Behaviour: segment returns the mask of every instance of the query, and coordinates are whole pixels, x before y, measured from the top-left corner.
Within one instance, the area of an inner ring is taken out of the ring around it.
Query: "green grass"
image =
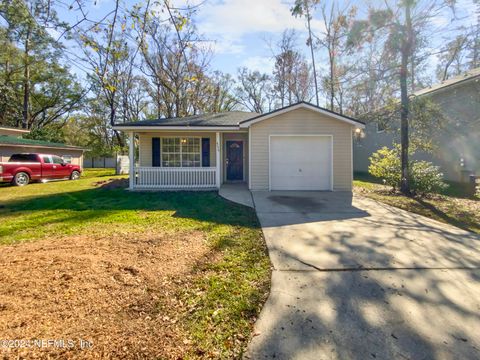
[[[261,231],[255,214],[252,209],[231,203],[221,198],[215,192],[130,192],[123,189],[103,189],[97,184],[113,175],[103,170],[87,170],[82,180],[32,184],[21,188],[15,187],[0,187],[0,244],[8,244],[81,234],[92,236],[100,236],[154,231],[171,236],[174,242],[176,232],[199,231],[203,233],[213,253],[218,254],[214,258],[192,269],[192,278],[188,286],[182,287],[177,295],[190,309],[179,315],[187,338],[195,344],[185,358],[194,358],[206,353],[217,354],[219,358],[232,358],[239,357],[252,329],[253,320],[267,296],[270,277],[270,265]]]
[[[207,262],[198,269],[194,287],[183,289],[179,295],[180,299],[187,304],[189,310],[184,319],[191,334],[191,338],[196,345],[189,357],[193,358],[199,355],[209,354],[215,358],[228,359],[241,357],[242,348],[237,345],[246,342],[250,336],[252,319],[256,318],[260,311],[260,304],[264,303],[268,295],[270,267],[269,262],[265,257],[265,248],[263,243],[258,240],[258,233],[254,231],[245,232],[238,229],[233,239],[228,233],[218,234],[214,237],[215,246],[223,251],[223,259],[218,262]]]
[[[354,192],[360,195],[415,213],[443,222],[453,225],[466,230],[480,234],[480,201],[472,198],[468,198],[468,189],[465,184],[453,183],[449,183],[450,187],[441,193],[443,194],[435,194],[431,196],[423,198],[417,197],[408,197],[391,191],[379,181],[365,174],[355,174],[354,187]]]
[[[85,168],[87,169],[83,169],[82,176],[84,178],[100,177],[109,176],[114,176],[115,174],[115,169],[111,168]]]

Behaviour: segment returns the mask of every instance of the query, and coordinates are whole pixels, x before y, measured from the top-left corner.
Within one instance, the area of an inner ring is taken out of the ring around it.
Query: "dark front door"
[[[243,181],[243,141],[226,141],[226,150],[227,160],[226,158],[227,166],[227,181]]]

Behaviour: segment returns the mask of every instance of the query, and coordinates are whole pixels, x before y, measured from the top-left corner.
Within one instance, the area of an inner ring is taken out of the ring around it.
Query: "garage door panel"
[[[270,157],[271,175],[270,184],[272,190],[331,190],[331,136],[272,136],[270,140]]]

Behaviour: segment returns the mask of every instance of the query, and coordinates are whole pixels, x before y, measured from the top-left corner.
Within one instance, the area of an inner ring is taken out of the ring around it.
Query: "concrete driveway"
[[[454,227],[363,198],[352,198],[351,193],[291,192],[254,192],[253,196],[257,213],[263,229],[273,266],[271,294],[256,324],[255,333],[246,354],[246,358],[261,359],[480,359],[480,237]]]

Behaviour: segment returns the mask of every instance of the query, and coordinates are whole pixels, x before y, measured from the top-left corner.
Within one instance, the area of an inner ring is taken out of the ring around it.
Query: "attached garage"
[[[364,128],[364,124],[358,120],[306,103],[300,103],[244,121],[239,126],[249,128],[249,143],[250,165],[249,189],[254,190],[305,190],[328,191],[351,191],[353,178],[352,143],[355,129]]]
[[[270,135],[270,190],[333,190],[332,153],[332,136],[328,135]]]

